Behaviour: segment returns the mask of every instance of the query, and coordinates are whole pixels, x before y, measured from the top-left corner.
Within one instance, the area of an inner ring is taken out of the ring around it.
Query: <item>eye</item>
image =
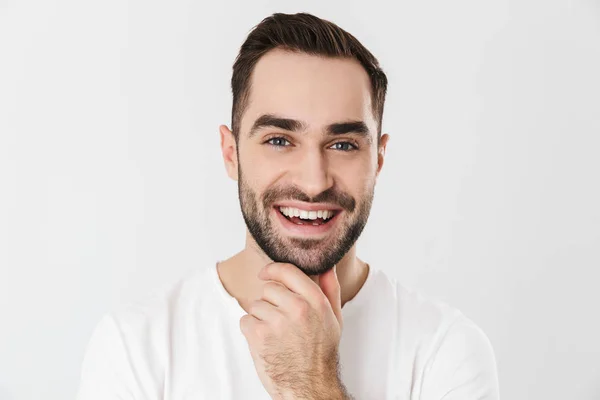
[[[288,147],[284,144],[286,143],[290,144],[290,142],[286,139],[282,137],[274,137],[269,139],[264,143],[267,143],[275,147]]]
[[[331,148],[342,151],[347,152],[353,151],[358,149],[359,148],[355,145],[349,142],[338,142],[329,147]]]

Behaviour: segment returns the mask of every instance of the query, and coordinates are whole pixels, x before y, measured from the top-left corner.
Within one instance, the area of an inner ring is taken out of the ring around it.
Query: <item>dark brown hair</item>
[[[306,13],[288,14],[276,13],[260,21],[258,25],[254,27],[241,47],[238,55],[233,66],[233,72],[231,83],[233,95],[232,118],[232,131],[237,141],[239,134],[241,118],[248,104],[252,71],[260,58],[269,51],[276,48],[326,57],[334,57],[356,59],[365,69],[370,79],[372,89],[371,93],[373,113],[378,123],[378,142],[381,135],[381,126],[387,86],[387,77],[380,67],[377,59],[352,35],[331,22]]]

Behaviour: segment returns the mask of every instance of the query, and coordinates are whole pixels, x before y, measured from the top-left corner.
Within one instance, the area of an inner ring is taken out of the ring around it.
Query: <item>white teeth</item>
[[[329,210],[308,211],[290,207],[279,207],[281,213],[289,217],[298,217],[302,219],[309,220],[314,220],[318,218],[322,218],[322,219],[326,220],[332,217],[335,211]]]

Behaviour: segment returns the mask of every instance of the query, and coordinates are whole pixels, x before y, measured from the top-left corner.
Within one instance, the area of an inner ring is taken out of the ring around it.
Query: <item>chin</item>
[[[277,262],[288,263],[294,265],[307,275],[319,275],[324,273],[333,268],[333,266],[340,260],[333,260],[330,256],[324,259],[322,251],[316,250],[314,256],[311,258],[311,251],[300,250],[303,254],[297,257],[292,255]]]

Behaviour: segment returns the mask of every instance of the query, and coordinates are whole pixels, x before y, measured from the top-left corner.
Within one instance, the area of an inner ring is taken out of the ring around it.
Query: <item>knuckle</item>
[[[322,295],[318,297],[317,304],[319,311],[322,313],[328,310],[330,305],[329,304],[329,300],[323,295]]]
[[[240,320],[240,328],[242,332],[249,342],[250,343],[257,343],[257,341],[264,341],[269,334],[268,327],[258,321],[253,317],[249,314],[245,314]]]
[[[278,316],[274,318],[272,322],[273,328],[276,332],[283,332],[284,329],[286,325],[284,316],[282,315],[278,315]]]
[[[278,285],[280,284],[270,281],[263,285],[263,294],[273,294],[278,289]]]
[[[261,305],[261,301],[259,300],[253,300],[250,304],[248,308],[249,313],[251,314],[255,314],[260,309]]]
[[[308,317],[310,308],[308,303],[303,299],[297,299],[294,305],[294,315],[299,318],[304,318]]]
[[[243,334],[246,336],[250,329],[251,319],[250,315],[245,314],[240,320],[240,328]]]
[[[261,324],[259,324],[255,327],[254,332],[255,335],[259,340],[263,341],[268,337],[269,333],[267,327]]]

